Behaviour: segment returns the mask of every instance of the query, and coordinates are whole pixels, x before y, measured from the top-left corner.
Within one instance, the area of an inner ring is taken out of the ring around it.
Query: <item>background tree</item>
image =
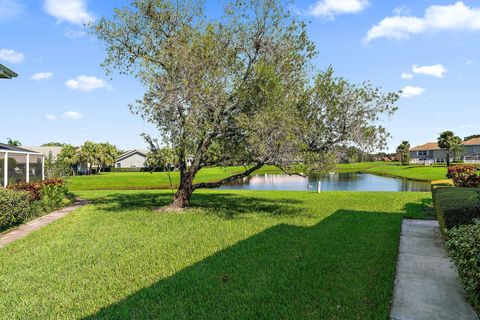
[[[410,161],[410,154],[409,149],[410,151],[410,145],[409,141],[402,141],[402,143],[397,147],[396,151],[400,160],[400,164],[403,165],[401,166],[408,165]]]
[[[169,147],[160,147],[157,140],[153,141],[150,141],[150,145],[153,146],[151,151],[147,154],[147,164],[151,169],[152,171],[158,168],[166,172],[169,179],[170,186],[173,192],[174,188],[171,175],[172,172],[175,168],[178,163],[177,155],[173,149]]]
[[[100,143],[96,145],[97,151],[95,155],[95,163],[98,167],[97,173],[101,172],[106,167],[110,167],[114,166],[116,160],[119,154],[119,152],[117,148],[113,145],[109,143]]]
[[[61,178],[63,179],[68,176],[71,172],[71,167],[66,163],[62,161],[57,158],[57,161],[54,161],[51,153],[50,153],[45,157],[44,164],[44,171],[45,177],[46,179]]]
[[[367,143],[372,146],[383,146],[388,133],[377,123],[381,116],[393,112],[397,94],[384,94],[367,83],[356,86],[343,79],[334,77],[332,69],[317,75],[313,87],[307,77],[311,71],[310,59],[314,56],[315,48],[306,35],[305,24],[287,10],[289,3],[275,0],[253,0],[229,2],[220,20],[209,19],[204,15],[202,2],[155,0],[136,0],[128,7],[116,10],[112,19],[101,19],[94,27],[94,32],[106,46],[107,56],[104,65],[108,73],[114,69],[137,76],[146,87],[146,93],[131,109],[158,128],[161,140],[172,146],[178,161],[177,166],[180,173],[180,183],[172,204],[173,209],[186,207],[194,189],[218,187],[223,184],[246,176],[267,164],[277,165],[287,171],[295,164],[302,162],[318,168],[326,162],[331,163],[333,147],[343,144]],[[203,166],[228,162],[242,163],[247,166],[245,172],[211,183],[193,183],[195,176]],[[144,136],[153,149],[155,138]]]
[[[95,143],[90,141],[86,141],[80,148],[78,155],[79,159],[79,163],[87,167],[87,174],[92,174],[93,172],[93,167],[99,164],[98,158],[99,148],[98,144]]]
[[[480,134],[473,134],[475,135],[471,135],[464,138],[464,141],[468,141],[468,140],[476,138],[480,138]]]
[[[22,145],[22,144],[19,140],[15,140],[11,138],[7,138],[7,144],[10,146],[17,146],[17,147]]]
[[[70,168],[71,174],[75,176],[75,166],[79,164],[80,162],[79,153],[77,148],[71,145],[67,144],[62,149],[57,157],[57,161],[59,161],[63,163]]]
[[[40,146],[45,147],[63,147],[67,145],[66,143],[54,142],[51,142],[43,144]]]
[[[455,134],[451,131],[445,131],[440,134],[440,135],[438,139],[438,143],[439,147],[445,150],[446,156],[446,162],[447,166],[450,166],[450,160],[454,155],[454,151],[458,152],[459,149],[462,144],[462,141],[460,137],[453,135]]]

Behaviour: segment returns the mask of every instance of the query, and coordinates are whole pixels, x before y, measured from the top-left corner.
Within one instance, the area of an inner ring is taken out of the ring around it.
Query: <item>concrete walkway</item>
[[[32,232],[41,228],[65,216],[76,209],[86,204],[86,201],[76,201],[72,206],[58,210],[28,222],[20,226],[16,229],[6,233],[0,235],[0,249],[11,243],[26,236]]]
[[[471,306],[467,303],[464,290],[459,281],[456,270],[447,255],[437,221],[413,220],[403,220],[395,284],[394,295],[391,312],[391,319],[398,320],[478,320],[476,313]]]

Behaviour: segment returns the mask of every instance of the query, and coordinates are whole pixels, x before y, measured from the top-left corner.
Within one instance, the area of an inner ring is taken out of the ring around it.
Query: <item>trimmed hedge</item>
[[[480,219],[480,189],[476,188],[437,187],[433,189],[433,200],[435,209],[442,233],[447,237],[446,230],[447,230],[460,225],[471,224],[475,218]]]
[[[480,220],[475,220],[474,225],[465,225],[454,228],[448,231],[449,240],[446,242],[446,246],[449,253],[457,268],[460,277],[463,283],[470,302],[475,309],[480,313]]]

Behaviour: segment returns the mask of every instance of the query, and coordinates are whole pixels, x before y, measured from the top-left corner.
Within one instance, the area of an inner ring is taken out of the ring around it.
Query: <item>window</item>
[[[121,168],[121,164],[119,161],[116,165],[117,168]]]
[[[426,156],[428,155],[428,151],[426,150],[420,150],[422,151],[418,151],[418,156]]]

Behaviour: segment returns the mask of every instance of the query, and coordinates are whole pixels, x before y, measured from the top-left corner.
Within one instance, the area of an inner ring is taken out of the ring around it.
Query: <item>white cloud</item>
[[[68,111],[63,114],[63,118],[68,119],[77,120],[83,117],[84,116],[80,113],[75,111]]]
[[[90,23],[94,20],[94,16],[88,12],[87,8],[87,4],[85,0],[45,0],[44,5],[44,10],[50,15],[56,18],[60,23],[65,21],[74,24],[81,25]]]
[[[465,64],[467,65],[471,65],[477,63],[475,62],[477,61],[473,60],[470,59],[466,61]]]
[[[402,79],[407,80],[411,80],[413,77],[413,75],[409,73],[402,73],[401,76]]]
[[[381,22],[371,28],[368,32],[365,41],[368,42],[380,38],[386,38],[399,40],[402,39],[407,39],[416,34],[430,32],[436,32],[450,30],[463,30],[480,31],[480,8],[466,6],[463,2],[459,1],[451,5],[434,5],[427,8],[423,17],[419,17],[403,15],[384,18]]]
[[[24,8],[17,0],[0,0],[0,19],[5,18],[9,18],[17,16],[23,12]]]
[[[356,13],[363,11],[369,4],[369,0],[319,0],[313,5],[309,7],[308,13],[313,16],[317,17],[321,17],[325,18],[332,19],[337,15],[345,14]]]
[[[407,86],[403,88],[402,91],[401,97],[405,98],[409,98],[423,94],[425,91],[425,89],[420,87],[411,86]]]
[[[65,84],[67,87],[73,90],[77,90],[87,92],[92,91],[98,89],[108,89],[112,87],[106,83],[103,79],[95,78],[97,77],[91,76],[82,75],[72,79],[68,80]]]
[[[23,62],[25,59],[25,55],[22,53],[12,49],[0,49],[0,61],[4,61],[15,64]]]
[[[46,114],[45,117],[46,120],[51,121],[55,121],[57,119],[55,115],[50,114]]]
[[[421,74],[425,75],[432,76],[439,78],[443,78],[445,72],[446,74],[447,70],[444,66],[440,64],[436,64],[436,65],[427,66],[423,66],[413,65],[412,68],[412,72],[417,74]]]
[[[30,79],[35,81],[46,80],[50,79],[53,75],[53,73],[51,72],[38,72],[40,73],[36,73],[31,76]]]

